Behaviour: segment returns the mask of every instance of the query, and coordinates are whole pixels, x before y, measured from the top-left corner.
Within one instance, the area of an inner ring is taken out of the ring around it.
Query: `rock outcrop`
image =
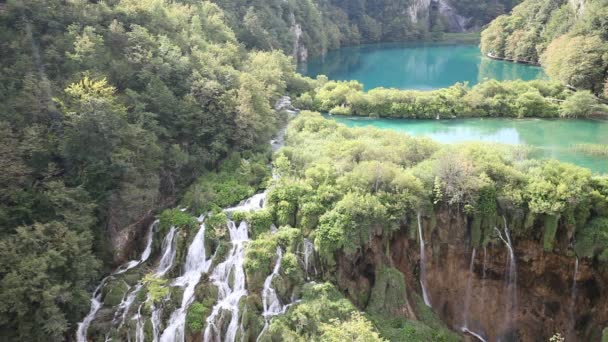
[[[513,245],[516,263],[516,276],[513,284],[509,284],[509,251],[497,234],[486,247],[477,247],[472,260],[471,231],[469,221],[464,215],[443,211],[423,216],[422,222],[427,257],[425,282],[433,311],[453,330],[467,336],[478,335],[489,341],[546,341],[558,332],[569,341],[601,341],[602,329],[608,325],[608,273],[588,260],[581,260],[577,268],[575,256],[564,253],[545,252],[541,242],[531,238],[513,237]],[[355,257],[342,256],[338,262],[337,282],[340,289],[360,308],[368,310],[373,302],[373,291],[385,267],[392,267],[400,271],[405,282],[406,295],[393,312],[409,319],[417,321],[419,314],[413,304],[412,290],[421,295],[420,282],[420,257],[418,236],[415,230],[416,222],[408,222],[408,227],[404,227],[390,240],[390,252],[378,235]],[[504,239],[504,228],[496,223]],[[463,333],[465,326],[470,333]]]

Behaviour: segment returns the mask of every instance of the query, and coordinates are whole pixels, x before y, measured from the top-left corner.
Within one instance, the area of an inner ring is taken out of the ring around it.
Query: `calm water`
[[[589,168],[598,173],[608,173],[608,158],[588,155],[572,151],[571,147],[576,144],[603,144],[608,145],[608,121],[525,119],[520,120],[508,119],[469,119],[447,120],[417,120],[375,119],[331,116],[332,119],[351,127],[372,126],[407,133],[414,136],[426,136],[442,143],[454,143],[470,141],[478,141],[516,145],[521,144],[529,145],[538,148],[535,157],[556,159]]]
[[[492,60],[482,56],[479,48],[474,45],[452,44],[439,44],[402,43],[398,44],[388,44],[366,45],[355,47],[349,47],[330,51],[326,56],[312,59],[307,64],[299,66],[299,72],[312,77],[323,74],[334,80],[357,80],[364,84],[366,90],[378,87],[427,90],[451,86],[457,82],[469,82],[470,86],[486,79],[511,80],[519,79],[528,80],[546,77],[541,68],[527,65]]]

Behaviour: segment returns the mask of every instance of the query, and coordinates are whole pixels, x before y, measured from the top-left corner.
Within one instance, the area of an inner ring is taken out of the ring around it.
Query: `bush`
[[[195,302],[190,305],[187,312],[186,321],[186,328],[187,333],[191,334],[196,333],[202,331],[205,326],[205,321],[206,317],[210,314],[210,310],[203,304],[199,302]]]
[[[184,212],[179,209],[167,209],[162,212],[159,217],[159,224],[160,230],[164,232],[171,227],[181,228],[194,229],[198,227],[198,223],[197,219],[193,217],[186,212]]]

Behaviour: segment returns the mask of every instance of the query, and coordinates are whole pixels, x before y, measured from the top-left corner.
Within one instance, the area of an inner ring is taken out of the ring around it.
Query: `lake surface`
[[[486,79],[509,80],[521,79],[528,80],[546,77],[541,67],[493,60],[483,57],[477,45],[461,44],[451,44],[393,43],[391,44],[377,44],[343,48],[330,51],[325,56],[312,59],[307,63],[299,66],[299,73],[313,77],[323,74],[334,80],[356,80],[362,83],[367,90],[377,87],[428,90],[447,87],[459,82],[468,82],[471,86]]]
[[[537,158],[551,158],[589,168],[596,173],[608,173],[608,158],[588,155],[583,153],[573,151],[572,146],[576,144],[601,144],[608,145],[608,121],[579,120],[513,119],[466,119],[444,120],[420,120],[378,119],[332,116],[325,116],[351,127],[357,127],[370,126],[402,132],[415,136],[427,136],[439,142],[448,144],[471,141],[477,141],[515,145],[528,145],[538,148],[532,155]]]

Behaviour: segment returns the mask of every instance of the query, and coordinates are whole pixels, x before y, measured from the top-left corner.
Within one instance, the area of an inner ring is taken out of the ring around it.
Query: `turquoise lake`
[[[472,141],[477,141],[515,145],[529,145],[536,148],[532,156],[540,159],[549,158],[571,163],[588,168],[597,173],[608,173],[608,158],[589,155],[580,152],[576,152],[571,148],[577,144],[601,144],[608,145],[608,121],[578,120],[516,119],[466,119],[444,120],[419,120],[377,119],[331,116],[327,117],[351,127],[361,127],[370,126],[402,132],[415,136],[427,136],[439,142],[448,144]]]
[[[312,59],[307,63],[299,66],[299,70],[302,74],[314,77],[322,73],[333,80],[357,80],[364,84],[366,90],[378,87],[427,90],[447,87],[459,82],[468,82],[471,86],[486,79],[509,80],[521,79],[528,80],[546,77],[542,68],[528,65],[493,60],[482,56],[479,48],[475,45],[442,43],[438,44],[400,43],[398,44],[379,44],[348,47],[330,51],[325,56]]]

